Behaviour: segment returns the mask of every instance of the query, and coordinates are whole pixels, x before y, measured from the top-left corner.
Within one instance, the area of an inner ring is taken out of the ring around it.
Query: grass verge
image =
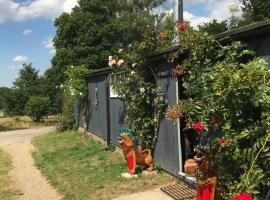
[[[126,164],[120,154],[116,152],[105,151],[103,146],[99,143],[91,139],[84,139],[76,132],[68,132],[64,133],[52,133],[34,138],[32,142],[36,149],[33,155],[36,165],[48,179],[52,185],[56,187],[59,193],[63,194],[63,199],[71,199],[82,200],[86,199],[97,200],[107,200],[124,194],[147,190],[173,181],[174,179],[164,173],[160,173],[158,176],[150,177],[145,177],[139,176],[139,179],[128,180],[121,178],[121,173],[126,171]]]
[[[36,128],[40,127],[47,126],[55,125],[57,121],[57,116],[50,116],[42,122],[33,122],[30,117],[26,116],[17,116],[15,117],[0,117],[0,132],[2,131],[6,131],[20,129]]]
[[[11,159],[9,155],[1,150],[0,151],[0,199],[3,200],[13,200],[17,194],[18,192],[12,189],[11,187],[11,183],[12,183],[10,178],[8,175],[8,173],[11,168]]]

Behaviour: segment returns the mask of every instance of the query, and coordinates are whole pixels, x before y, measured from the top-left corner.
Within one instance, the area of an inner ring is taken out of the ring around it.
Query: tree
[[[49,98],[47,97],[35,96],[31,96],[28,101],[25,107],[25,111],[27,115],[31,117],[33,121],[38,122],[43,118],[48,115],[49,111]]]
[[[20,103],[24,101],[24,97],[21,91],[17,89],[11,88],[1,88],[0,91],[0,102],[5,115],[13,116],[14,115],[22,115],[24,110],[23,111],[24,107],[25,106]]]
[[[24,113],[24,108],[30,96],[34,95],[32,94],[37,94],[38,90],[39,80],[38,70],[35,69],[32,65],[32,63],[28,64],[24,63],[22,68],[19,72],[18,76],[13,83],[14,87],[14,90],[18,91],[16,92],[18,93],[13,95],[13,96],[17,96],[15,100],[16,102],[16,111],[14,114],[20,115]]]
[[[268,0],[240,0],[243,6],[242,7],[243,15],[246,20],[252,22],[260,21],[268,19],[270,19],[270,1]]]
[[[227,21],[223,21],[219,22],[215,19],[212,20],[212,21],[204,23],[198,26],[199,30],[204,31],[202,32],[206,32],[213,35],[223,32],[227,31],[228,29],[227,25]]]
[[[38,83],[39,79],[38,70],[35,69],[32,65],[32,63],[28,64],[26,64],[24,63],[22,68],[19,72],[18,79],[17,77],[13,83],[13,84],[15,88],[18,88],[25,91],[26,92],[31,93],[36,92],[37,88],[36,87]]]
[[[133,43],[142,39],[143,30],[149,25],[151,26],[155,24],[157,15],[151,14],[151,10],[155,7],[161,4],[165,0],[145,0],[147,1],[113,0],[109,1],[105,0],[80,0],[78,6],[76,6],[70,14],[64,13],[54,21],[57,29],[56,35],[54,39],[54,44],[57,52],[52,60],[52,67],[45,73],[45,77],[49,79],[48,83],[52,90],[49,94],[53,104],[56,99],[56,104],[54,110],[59,110],[59,108],[61,97],[53,95],[55,94],[59,95],[56,88],[63,84],[66,78],[67,78],[64,73],[69,66],[78,66],[83,65],[88,67],[88,69],[94,69],[107,67],[107,59],[109,55],[116,53],[119,48],[124,48]]]

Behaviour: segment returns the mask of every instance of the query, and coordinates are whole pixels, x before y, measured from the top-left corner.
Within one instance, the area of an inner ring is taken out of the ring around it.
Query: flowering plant
[[[182,70],[184,69],[180,67],[182,66],[178,65],[176,67],[171,69],[171,72],[173,76],[180,76],[185,74],[185,70]]]
[[[170,107],[167,109],[166,116],[167,118],[173,121],[175,121],[181,118],[182,116],[183,118],[183,113],[182,108],[180,104],[177,104],[177,105]]]
[[[253,200],[252,196],[249,194],[244,193],[240,194],[236,196],[230,198],[230,200]]]
[[[184,32],[188,23],[190,22],[186,21],[179,21],[178,25],[178,29],[180,32]]]
[[[157,30],[153,27],[147,27],[144,34],[144,38],[142,42],[136,42],[129,48],[119,51],[117,55],[110,56],[108,59],[108,65],[113,68],[113,72],[124,74],[119,77],[117,81],[112,81],[109,79],[111,85],[121,98],[124,103],[125,122],[131,130],[135,137],[139,138],[142,143],[141,146],[153,149],[157,140],[159,121],[163,112],[159,100],[160,89],[158,87],[156,78],[157,76],[157,72],[155,66],[149,59],[149,56],[158,51],[159,47],[165,44],[167,39],[171,39],[166,32]]]
[[[241,191],[245,191],[253,196],[254,200],[261,199],[262,188],[270,181],[266,178],[270,176],[269,168],[270,156],[269,152],[270,140],[270,126],[269,122],[270,118],[270,71],[267,64],[264,60],[255,57],[255,53],[239,42],[232,42],[224,46],[213,37],[205,33],[193,30],[187,23],[180,22],[178,27],[181,46],[177,52],[170,56],[168,60],[181,60],[179,56],[187,55],[184,61],[179,64],[185,73],[181,78],[182,85],[184,88],[184,94],[179,103],[185,108],[183,113],[185,121],[186,128],[194,128],[197,132],[201,144],[210,144],[210,147],[213,152],[213,160],[215,168],[219,180],[218,189],[219,193],[221,199],[228,199],[228,194],[235,194]],[[204,125],[204,130],[199,124],[195,125],[198,122]]]
[[[203,132],[204,128],[203,124],[199,122],[198,122],[194,124],[193,127],[194,131],[198,133],[199,133]]]

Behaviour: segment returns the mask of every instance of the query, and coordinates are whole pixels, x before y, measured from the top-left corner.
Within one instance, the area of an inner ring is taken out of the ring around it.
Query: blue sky
[[[24,62],[28,63],[32,62],[35,67],[42,73],[51,66],[50,61],[54,54],[54,50],[52,40],[55,34],[56,30],[54,26],[54,19],[63,12],[70,12],[77,3],[77,0],[0,0],[0,71],[0,87],[5,86],[10,87],[12,86],[12,82],[17,76],[19,70]],[[236,1],[234,0],[184,0],[185,9],[184,16],[186,20],[190,21],[193,26],[195,26],[202,22],[205,22],[215,18],[219,20],[224,20],[229,16],[228,7]],[[173,0],[168,0],[167,5],[164,9],[168,10],[168,12],[172,12],[171,8]]]

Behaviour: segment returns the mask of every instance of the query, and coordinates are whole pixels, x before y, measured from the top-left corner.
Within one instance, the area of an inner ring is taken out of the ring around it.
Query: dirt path
[[[13,186],[24,194],[17,199],[21,200],[56,200],[60,199],[60,196],[52,186],[50,186],[46,179],[42,176],[39,170],[34,166],[34,162],[32,158],[31,154],[34,149],[30,142],[32,137],[45,134],[53,130],[53,128],[43,128],[39,129],[23,130],[18,131],[4,132],[0,132],[0,148],[10,154],[12,158],[13,169],[11,170],[10,175],[14,181],[15,185]]]

